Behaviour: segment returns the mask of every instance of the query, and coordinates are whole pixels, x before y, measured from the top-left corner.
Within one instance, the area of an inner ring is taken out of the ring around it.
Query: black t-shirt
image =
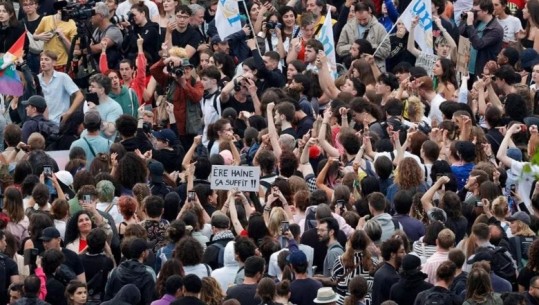
[[[234,299],[238,300],[241,305],[252,305],[261,303],[261,299],[256,296],[256,292],[257,286],[256,284],[239,284],[228,289],[226,295],[226,300],[230,299]]]
[[[230,108],[228,107],[235,109],[238,113],[238,114],[242,111],[246,111],[250,113],[251,113],[255,112],[255,108],[251,98],[247,96],[247,100],[244,102],[240,102],[233,96],[235,95],[231,95],[228,101],[228,102],[223,104],[223,109]]]
[[[11,282],[11,276],[14,276],[19,274],[17,265],[14,260],[3,254],[1,254],[0,253],[1,257],[0,259],[4,261],[5,274],[4,275],[4,282],[5,286],[4,287],[0,287],[0,304],[7,304],[9,300],[9,298],[7,294],[7,289]]]
[[[527,267],[520,269],[520,271],[517,280],[518,284],[524,287],[524,290],[527,291],[529,290],[530,282],[530,280],[534,277],[539,275],[539,272],[536,272],[532,270]]]
[[[200,33],[195,29],[190,26],[188,26],[185,32],[181,33],[175,29],[172,33],[172,44],[178,47],[185,48],[188,44],[196,50],[200,44],[204,42],[204,40]],[[194,66],[198,66],[199,56],[197,51],[192,57],[190,61]]]
[[[84,268],[85,272],[86,280],[87,283],[91,281],[96,274],[103,270],[103,283],[105,283],[107,279],[109,273],[114,267],[113,260],[103,254],[90,254],[86,253],[86,254],[79,255],[82,264]],[[104,292],[104,284],[102,287]]]
[[[300,140],[310,129],[312,129],[314,122],[314,118],[311,118],[313,117],[307,115],[302,119],[297,122],[296,130],[297,134],[297,136]]]
[[[292,135],[296,140],[298,137],[297,133],[296,132],[293,128],[288,128],[286,129],[285,129],[281,131],[281,135],[286,134]]]
[[[290,289],[291,293],[290,298],[290,302],[297,305],[309,305],[313,304],[313,300],[315,299],[317,295],[318,289],[322,287],[322,284],[318,281],[311,278],[306,278],[308,279],[294,280],[290,285]]]
[[[33,34],[37,28],[42,19],[42,16],[39,16],[36,20],[32,21],[29,21],[26,19],[23,20],[24,24],[25,24],[28,31]]]
[[[64,253],[65,259],[64,264],[70,268],[75,274],[75,275],[79,275],[85,272],[83,265],[80,258],[79,257],[76,253],[68,249],[64,248],[61,248],[63,255]]]

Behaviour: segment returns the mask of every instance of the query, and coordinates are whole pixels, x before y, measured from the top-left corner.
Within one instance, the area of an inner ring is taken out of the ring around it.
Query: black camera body
[[[466,21],[468,17],[468,13],[467,15],[468,12],[462,12],[461,15],[461,21]],[[477,18],[477,12],[473,11],[470,12],[473,12],[474,16],[474,20],[478,19]]]
[[[168,65],[167,69],[170,74],[176,77],[182,77],[184,74],[184,68],[181,66],[175,66],[173,62],[170,62]]]
[[[94,7],[96,3],[94,0],[92,0],[84,4],[76,3],[69,3],[65,1],[59,1],[54,4],[54,9],[61,11],[61,20],[66,22],[71,19],[77,21],[81,21],[90,19],[95,14]]]
[[[281,23],[269,21],[269,22],[266,23],[266,29],[271,30],[278,28],[280,29],[282,25],[281,24]]]
[[[123,22],[129,22],[132,26],[134,23],[134,16],[132,12],[128,12],[126,17],[123,15],[120,16],[116,15],[110,18],[110,22],[113,24],[117,24]]]

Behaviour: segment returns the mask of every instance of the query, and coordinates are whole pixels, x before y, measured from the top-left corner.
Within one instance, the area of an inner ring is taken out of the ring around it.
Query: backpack
[[[447,293],[436,291],[430,291],[426,296],[422,305],[438,305],[451,304],[451,296]]]
[[[491,254],[492,258],[491,265],[493,272],[499,276],[511,282],[513,282],[516,278],[516,269],[512,259],[510,253],[506,253],[507,249],[500,247],[496,247],[494,248],[486,248],[486,252],[487,251]]]
[[[37,120],[33,118],[29,118],[29,120],[34,120],[37,124],[38,131],[45,139],[46,143],[45,147],[50,147],[54,145],[61,139],[62,135],[60,132],[60,129],[58,125],[53,122],[49,120]]]
[[[102,268],[87,282],[88,292],[88,299],[86,304],[89,305],[97,304],[101,304],[105,287],[106,277]],[[106,261],[106,257],[102,257],[102,267]]]
[[[224,266],[224,256],[225,246],[222,244],[218,242],[216,242],[210,245],[213,245],[219,249],[218,256],[218,267],[220,268]]]
[[[535,240],[535,236],[524,237],[522,236],[514,236],[509,239],[511,246],[515,251],[515,255],[514,259],[516,260],[517,266],[519,270],[526,266],[528,262],[528,250],[531,244]]]

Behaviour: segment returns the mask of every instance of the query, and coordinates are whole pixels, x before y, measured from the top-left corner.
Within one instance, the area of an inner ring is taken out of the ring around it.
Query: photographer
[[[502,27],[493,15],[494,7],[492,0],[481,0],[476,4],[474,4],[472,10],[462,14],[459,29],[459,34],[469,39],[472,47],[470,54],[469,74],[470,72],[470,81],[474,81],[477,75],[480,75],[487,62],[491,60],[495,61],[502,48],[504,31]]]
[[[144,39],[143,49],[149,64],[155,63],[160,58],[158,53],[160,47],[156,40],[159,36],[159,24],[149,21],[149,11],[147,6],[143,4],[137,4],[132,7],[129,21],[131,24],[131,28],[124,41],[122,47],[125,57],[134,62],[138,54],[137,41],[139,36]]]
[[[96,61],[99,61],[99,55],[102,50],[102,43],[106,43],[106,52],[108,64],[110,68],[117,69],[119,66],[119,62],[121,58],[120,51],[120,47],[123,41],[123,36],[120,29],[115,25],[110,22],[110,15],[108,6],[104,3],[100,2],[95,5],[94,9],[95,15],[91,17],[91,22],[95,30],[92,36],[93,42],[90,46],[93,55]]]
[[[62,72],[66,72],[66,66],[68,58],[68,50],[70,50],[72,41],[77,34],[77,28],[75,22],[67,16],[63,16],[61,9],[58,9],[56,14],[43,17],[40,23],[34,33],[34,39],[45,41],[43,51],[51,51],[57,55],[56,64],[55,62],[54,70]]]
[[[177,130],[183,147],[187,150],[191,145],[195,136],[202,131],[202,115],[199,103],[203,97],[204,91],[202,83],[191,76],[192,67],[189,63],[188,59],[174,56],[162,59],[156,63],[150,68],[151,74],[154,77],[158,84],[165,88],[169,87],[166,97],[170,97],[168,101],[174,105],[174,116],[176,120]],[[174,54],[174,48],[170,50],[170,54]],[[167,72],[162,71],[167,65]]]

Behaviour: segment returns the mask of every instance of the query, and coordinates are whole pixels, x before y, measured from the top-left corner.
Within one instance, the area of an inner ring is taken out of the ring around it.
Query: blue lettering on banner
[[[321,31],[323,33],[320,38],[320,41],[323,45],[325,52],[326,56],[332,53],[333,51],[333,43],[332,43],[327,35],[325,35],[325,28],[322,28]]]
[[[419,21],[424,31],[427,31],[432,28],[432,17],[430,16],[431,12],[429,12],[426,8],[426,4],[422,1],[417,1],[413,7],[412,8],[413,13],[419,17]],[[418,6],[421,5],[421,7]]]

